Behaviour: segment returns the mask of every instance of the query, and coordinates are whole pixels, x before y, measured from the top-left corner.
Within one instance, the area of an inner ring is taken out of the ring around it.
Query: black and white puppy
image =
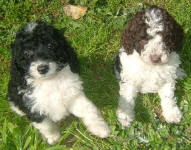
[[[185,75],[183,70],[178,66],[181,64],[179,56],[176,52],[182,47],[183,41],[183,31],[179,24],[169,14],[165,9],[159,8],[156,6],[151,6],[149,9],[143,10],[139,12],[128,22],[128,26],[123,30],[121,39],[121,43],[122,47],[116,57],[115,62],[115,74],[119,80],[120,90],[119,104],[117,112],[117,117],[119,122],[124,126],[129,126],[134,118],[134,114],[135,100],[138,92],[145,93],[158,93],[161,99],[162,114],[167,122],[172,123],[176,123],[180,122],[182,116],[181,112],[177,106],[176,102],[176,98],[174,95],[176,79],[181,78]]]
[[[102,138],[109,137],[110,131],[106,123],[105,123],[96,107],[88,100],[83,91],[82,82],[78,74],[79,70],[79,64],[76,56],[73,50],[66,41],[64,37],[52,26],[42,22],[33,22],[23,27],[17,34],[16,39],[13,44],[12,51],[11,78],[9,84],[9,103],[12,110],[22,116],[25,114],[32,123],[34,127],[38,129],[42,135],[46,138],[49,144],[54,144],[60,137],[60,132],[56,126],[55,122],[59,121],[71,113],[72,114],[82,119],[89,131],[93,134]]]

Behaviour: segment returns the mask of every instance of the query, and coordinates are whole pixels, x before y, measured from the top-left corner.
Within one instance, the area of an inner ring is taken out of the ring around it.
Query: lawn
[[[101,0],[8,0],[1,0],[0,3],[0,150],[64,150],[68,149],[79,150],[88,150],[92,149],[97,150],[139,150],[143,149],[152,150],[191,150],[191,4],[190,0]],[[10,110],[7,101],[7,87],[9,79],[9,70],[11,59],[10,50],[17,31],[25,24],[34,20],[43,20],[53,25],[58,29],[63,31],[66,38],[75,50],[81,63],[81,77],[84,83],[85,92],[88,97],[100,110],[102,115],[109,125],[111,132],[111,137],[104,139],[100,139],[92,135],[88,132],[80,119],[71,116],[59,123],[62,136],[58,143],[53,146],[49,146],[40,135],[38,131],[34,128],[25,117],[20,117]],[[177,81],[177,86],[176,95],[178,98],[178,105],[183,113],[183,117],[180,124],[167,124],[161,114],[160,100],[158,95],[152,94],[139,95],[137,99],[136,114],[136,118],[130,127],[123,129],[116,118],[115,111],[116,113],[119,86],[113,72],[113,60],[120,47],[120,35],[126,21],[132,17],[138,10],[147,7],[147,4],[155,4],[168,10],[171,15],[180,23],[184,30],[185,34],[185,39],[184,46],[179,52],[182,62],[182,68],[184,68],[187,74],[186,80]],[[88,10],[84,17],[77,20],[73,20],[64,14],[63,7],[68,3],[78,5],[87,6]]]

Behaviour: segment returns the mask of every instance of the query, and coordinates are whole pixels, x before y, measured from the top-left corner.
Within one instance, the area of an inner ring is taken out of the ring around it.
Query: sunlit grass
[[[73,20],[65,15],[63,11],[63,0],[54,0],[50,1],[46,0],[1,0],[0,3],[0,149],[5,150],[46,150],[63,150],[72,148],[75,150],[97,149],[105,150],[110,149],[118,150],[127,149],[131,150],[138,149],[162,149],[169,150],[174,149],[191,150],[191,74],[191,5],[189,0],[158,0],[154,1],[126,0],[75,0],[71,1],[67,0],[64,2],[81,5],[89,7],[86,15],[78,20]],[[90,134],[80,120],[71,116],[65,120],[59,123],[62,137],[56,145],[50,146],[43,140],[38,131],[34,129],[27,119],[19,117],[9,109],[7,102],[7,86],[9,78],[9,68],[11,60],[10,51],[10,46],[14,39],[16,33],[21,26],[33,20],[42,20],[52,24],[57,28],[63,31],[67,39],[75,49],[81,64],[81,71],[80,75],[84,83],[85,92],[88,97],[100,110],[103,116],[109,125],[111,130],[111,137],[106,139],[100,139]],[[178,104],[183,113],[183,118],[180,124],[167,124],[161,115],[160,100],[158,96],[153,94],[139,95],[137,99],[136,114],[136,118],[130,127],[123,129],[117,121],[115,114],[117,106],[117,102],[119,86],[113,73],[113,59],[120,47],[120,35],[126,21],[139,10],[147,6],[147,4],[154,4],[167,9],[172,16],[183,26],[185,34],[185,40],[184,47],[179,51],[182,62],[182,66],[186,71],[187,75],[186,79],[182,81],[178,81],[176,94],[178,98]]]

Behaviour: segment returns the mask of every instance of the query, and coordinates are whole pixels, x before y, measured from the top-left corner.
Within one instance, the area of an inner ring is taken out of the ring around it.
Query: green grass
[[[191,44],[191,2],[188,0],[157,0],[153,1],[145,0],[80,0],[64,1],[70,3],[89,7],[86,15],[78,20],[73,20],[65,15],[63,11],[64,5],[61,0],[54,0],[50,1],[44,0],[1,0],[0,3],[0,150],[61,150],[65,149],[84,150],[88,149],[103,150],[139,150],[144,149],[151,150],[176,150],[187,150],[191,149]],[[59,123],[61,131],[62,137],[56,145],[50,146],[43,140],[38,131],[34,129],[27,119],[19,117],[9,109],[7,102],[7,86],[9,78],[9,68],[11,59],[10,52],[10,45],[13,41],[16,33],[20,27],[30,21],[38,19],[45,21],[52,24],[57,28],[65,31],[65,36],[74,48],[81,63],[81,77],[84,82],[84,88],[86,94],[100,110],[111,130],[111,137],[106,139],[100,139],[90,134],[86,129],[81,120],[71,117]],[[136,114],[136,118],[130,127],[123,129],[117,120],[115,114],[119,87],[113,73],[113,59],[120,47],[120,35],[126,21],[139,10],[148,4],[154,4],[167,9],[172,16],[183,26],[185,34],[185,41],[184,46],[180,52],[182,62],[182,67],[185,69],[188,76],[182,81],[178,81],[176,94],[178,98],[178,104],[183,113],[183,118],[180,124],[167,124],[161,115],[160,100],[158,95],[151,94],[139,95],[137,99]]]

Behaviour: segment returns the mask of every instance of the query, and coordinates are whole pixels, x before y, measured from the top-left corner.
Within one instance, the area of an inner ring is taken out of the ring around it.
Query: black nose
[[[153,63],[159,63],[161,60],[161,55],[151,55],[150,58]]]
[[[41,64],[43,65],[39,65],[37,68],[38,72],[41,74],[46,74],[48,72],[49,68],[49,66],[47,65]]]

